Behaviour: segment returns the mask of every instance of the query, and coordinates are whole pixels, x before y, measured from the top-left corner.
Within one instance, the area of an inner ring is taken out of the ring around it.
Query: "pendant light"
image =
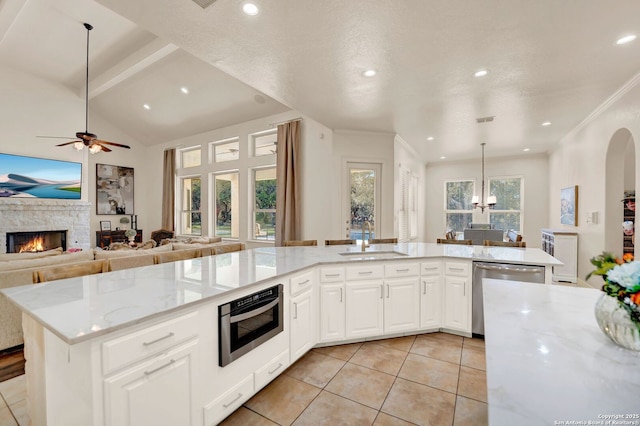
[[[475,208],[479,208],[483,214],[485,208],[494,208],[497,202],[496,196],[488,196],[486,200],[486,204],[480,204],[479,202],[481,201],[484,203],[485,197],[485,180],[484,171],[485,167],[484,154],[484,150],[486,143],[481,143],[482,151],[482,181],[481,198],[479,199],[477,195],[472,196],[472,203]]]

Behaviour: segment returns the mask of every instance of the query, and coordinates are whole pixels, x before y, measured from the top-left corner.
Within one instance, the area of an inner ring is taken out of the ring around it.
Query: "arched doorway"
[[[605,177],[605,250],[621,256],[625,244],[622,224],[624,220],[625,208],[625,203],[621,202],[624,197],[625,191],[635,191],[636,174],[635,145],[633,137],[628,129],[623,128],[616,131],[610,139],[607,151]],[[636,245],[640,247],[640,239]]]

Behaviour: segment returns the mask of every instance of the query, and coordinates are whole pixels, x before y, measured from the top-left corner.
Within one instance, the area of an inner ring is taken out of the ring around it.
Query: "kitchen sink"
[[[358,251],[353,251],[351,252],[346,252],[338,253],[343,256],[355,259],[364,259],[385,258],[389,258],[402,257],[408,255],[405,253],[394,251],[364,251],[366,252]]]

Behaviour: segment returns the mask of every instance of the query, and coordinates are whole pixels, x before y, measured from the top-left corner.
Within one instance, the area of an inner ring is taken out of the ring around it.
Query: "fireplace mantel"
[[[68,230],[67,239],[68,247],[90,249],[90,215],[91,203],[82,201],[12,198],[0,198],[0,253],[6,253],[6,232],[18,232],[64,230]]]

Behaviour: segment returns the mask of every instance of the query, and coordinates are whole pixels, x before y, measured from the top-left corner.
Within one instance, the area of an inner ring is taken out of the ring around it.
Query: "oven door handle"
[[[229,321],[231,323],[239,322],[266,312],[274,307],[280,302],[280,298],[277,298],[270,303],[258,309],[249,311],[235,316],[230,316]]]

